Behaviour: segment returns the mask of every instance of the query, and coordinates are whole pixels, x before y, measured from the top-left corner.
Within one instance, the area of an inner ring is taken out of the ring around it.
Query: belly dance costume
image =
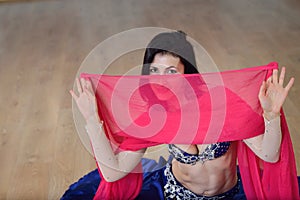
[[[203,162],[217,158],[225,154],[229,148],[230,144],[228,141],[223,143],[219,143],[208,145],[204,152],[199,155],[188,154],[173,144],[168,147],[171,154],[170,160],[166,161],[162,156],[157,163],[157,161],[145,158],[142,159],[142,164],[144,172],[143,186],[139,196],[134,200],[155,200],[186,199],[199,200],[234,199],[245,200],[246,198],[243,192],[243,187],[239,178],[238,184],[225,193],[210,197],[198,195],[189,190],[177,181],[172,172],[172,168],[170,163],[173,157],[181,163],[190,164],[195,164],[198,162]],[[79,200],[83,199],[88,200],[92,200],[94,196],[101,179],[97,170],[96,169],[83,177],[78,181],[71,185],[62,197],[61,200]]]
[[[226,192],[221,194],[209,197],[196,194],[191,191],[183,186],[179,181],[177,181],[172,172],[172,168],[169,162],[164,170],[164,183],[165,181],[164,190],[165,198],[169,200],[170,199],[174,199],[179,200],[183,199],[202,200],[206,200],[229,199],[233,199],[234,195],[239,192],[239,184],[237,183],[233,188]],[[200,154],[190,154],[184,151],[176,146],[172,144],[168,146],[169,152],[177,161],[181,163],[194,165],[198,162],[203,163],[206,161],[215,159],[225,154],[228,150],[230,146],[230,142],[223,142],[219,143],[214,143],[207,146],[204,151]]]

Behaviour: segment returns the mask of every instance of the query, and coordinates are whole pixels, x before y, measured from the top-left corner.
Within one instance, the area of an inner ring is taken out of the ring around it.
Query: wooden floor
[[[287,76],[296,76],[295,83],[284,106],[293,141],[299,175],[300,171],[300,100],[300,0],[250,0],[206,0],[130,1],[66,0],[50,0],[48,1],[17,1],[0,3],[0,159],[0,199],[58,199],[70,184],[95,167],[93,159],[81,143],[76,131],[73,119],[71,98],[68,91],[72,86],[77,71],[82,61],[97,44],[114,34],[133,28],[151,26],[182,30],[205,47],[220,69],[234,69],[265,64],[275,60],[288,68]]]

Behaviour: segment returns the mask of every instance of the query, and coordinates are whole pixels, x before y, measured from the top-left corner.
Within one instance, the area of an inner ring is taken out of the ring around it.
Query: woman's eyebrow
[[[170,67],[166,67],[166,69],[170,69],[173,68],[177,69],[177,67],[173,66],[168,66]],[[159,68],[159,67],[151,65],[150,64],[150,68]]]
[[[177,69],[178,68],[174,66],[170,66],[165,69],[168,69],[173,68]]]

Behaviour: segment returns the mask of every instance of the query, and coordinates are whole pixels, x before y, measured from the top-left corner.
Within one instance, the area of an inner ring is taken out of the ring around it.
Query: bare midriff
[[[181,163],[174,159],[173,158],[172,165],[172,170],[175,177],[183,186],[196,194],[206,196],[212,196],[216,195],[221,194],[228,191],[234,187],[237,183],[236,160],[237,155],[236,152],[236,143],[232,142],[229,149],[225,154],[220,157],[213,160],[209,160],[204,162],[205,163],[198,162],[194,165]],[[175,145],[184,150],[188,153],[192,154],[201,153],[201,150],[204,150],[206,145]]]

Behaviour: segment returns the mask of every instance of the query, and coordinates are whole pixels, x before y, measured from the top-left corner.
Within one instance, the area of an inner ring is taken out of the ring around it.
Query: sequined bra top
[[[227,152],[230,146],[230,142],[219,142],[221,143],[217,143],[209,144],[201,154],[190,154],[184,151],[175,145],[174,144],[170,144],[168,145],[168,149],[170,153],[175,159],[181,163],[194,165],[195,164],[199,161],[199,162],[203,163],[208,160],[212,160],[222,156],[223,155]]]

